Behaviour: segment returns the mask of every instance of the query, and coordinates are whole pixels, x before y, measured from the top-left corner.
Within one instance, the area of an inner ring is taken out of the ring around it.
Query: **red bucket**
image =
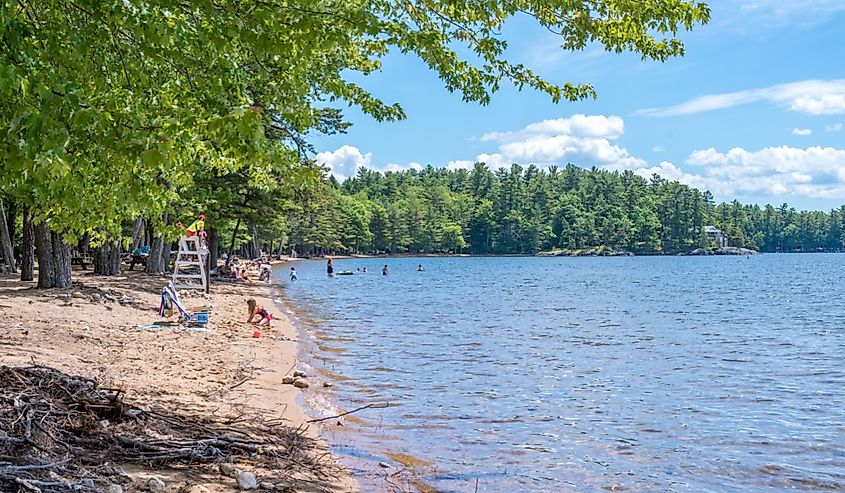
[[[261,338],[262,336],[260,331],[256,330],[253,334],[253,338]]]

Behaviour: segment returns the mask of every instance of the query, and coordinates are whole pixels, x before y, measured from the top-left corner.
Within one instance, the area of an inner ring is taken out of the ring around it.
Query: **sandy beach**
[[[0,276],[0,365],[10,366],[45,365],[69,374],[94,378],[103,386],[123,390],[127,403],[208,416],[281,420],[282,425],[305,429],[303,436],[312,441],[310,452],[320,458],[322,480],[316,481],[304,470],[300,481],[284,484],[262,483],[279,491],[357,491],[357,486],[348,473],[329,454],[319,436],[318,424],[308,424],[306,415],[296,402],[300,393],[317,391],[282,384],[283,377],[297,369],[297,332],[269,297],[268,285],[214,283],[210,295],[198,294],[182,298],[185,306],[212,304],[209,333],[173,329],[136,327],[161,321],[158,315],[160,290],[168,278],[136,273],[107,278],[76,271],[74,286],[68,289],[36,290],[33,283],[20,282],[13,276]],[[166,491],[222,492],[239,490],[236,480],[219,473],[215,464],[202,466],[151,470],[135,467],[125,467],[133,483],[123,485],[123,491],[145,491],[149,476],[161,477],[167,485]],[[271,328],[248,325],[246,301],[250,297],[272,312],[274,320]],[[250,464],[234,464],[242,470],[252,470],[259,479],[272,473]],[[261,338],[254,337],[254,330],[260,330]]]

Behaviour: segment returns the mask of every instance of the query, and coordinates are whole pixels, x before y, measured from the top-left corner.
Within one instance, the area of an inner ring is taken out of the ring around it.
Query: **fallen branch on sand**
[[[363,410],[373,408],[385,408],[389,407],[389,403],[373,403],[366,405],[337,415],[308,420],[307,423],[313,423],[320,422],[341,417]]]
[[[70,376],[50,367],[36,366],[14,368],[0,365],[0,491],[26,491],[46,493],[73,491],[89,492],[102,491],[111,483],[125,483],[130,481],[117,464],[130,463],[156,468],[186,466],[199,463],[238,462],[269,472],[263,479],[292,485],[302,481],[323,488],[335,478],[333,468],[315,442],[304,434],[304,429],[284,426],[280,422],[256,419],[240,420],[236,426],[220,418],[181,414],[132,405],[124,401],[122,390],[101,388],[95,380],[78,376]]]

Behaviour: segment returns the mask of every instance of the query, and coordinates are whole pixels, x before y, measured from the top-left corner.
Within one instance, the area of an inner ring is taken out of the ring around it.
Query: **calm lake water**
[[[358,439],[335,438],[336,451],[356,467],[356,459],[416,463],[420,481],[446,492],[481,492],[562,491],[726,491],[845,490],[845,255],[825,254],[767,255],[752,257],[501,258],[360,259],[335,261],[335,271],[368,267],[369,273],[326,278],[324,262],[298,262],[299,281],[283,288],[301,324],[314,337],[313,362],[335,385],[319,395],[346,410],[371,403],[390,402],[394,407],[361,411],[345,424],[357,430]],[[384,262],[390,265],[390,276],[380,275]],[[379,489],[377,481],[363,481],[367,488]],[[287,266],[276,273],[285,280]],[[415,272],[421,261],[426,272]]]

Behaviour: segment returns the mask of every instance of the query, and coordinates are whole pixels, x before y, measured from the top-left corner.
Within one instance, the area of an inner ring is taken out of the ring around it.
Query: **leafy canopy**
[[[503,81],[547,93],[554,102],[595,96],[591,85],[553,84],[505,58],[507,43],[500,33],[507,20],[518,15],[532,16],[541,27],[560,34],[562,50],[580,50],[593,41],[614,52],[634,51],[649,59],[662,60],[684,53],[676,34],[710,18],[705,4],[684,0],[429,0],[407,1],[371,0],[0,0],[0,192],[26,205],[36,206],[39,219],[50,219],[54,229],[80,233],[96,228],[116,229],[122,219],[138,213],[159,214],[181,194],[190,193],[195,176],[224,175],[248,167],[248,175],[278,179],[301,174],[309,132],[342,132],[346,125],[335,106],[339,101],[358,107],[379,121],[405,118],[400,105],[385,103],[347,77],[350,73],[368,74],[380,69],[383,57],[392,49],[419,57],[442,79],[447,89],[461,93],[464,100],[486,104]]]

